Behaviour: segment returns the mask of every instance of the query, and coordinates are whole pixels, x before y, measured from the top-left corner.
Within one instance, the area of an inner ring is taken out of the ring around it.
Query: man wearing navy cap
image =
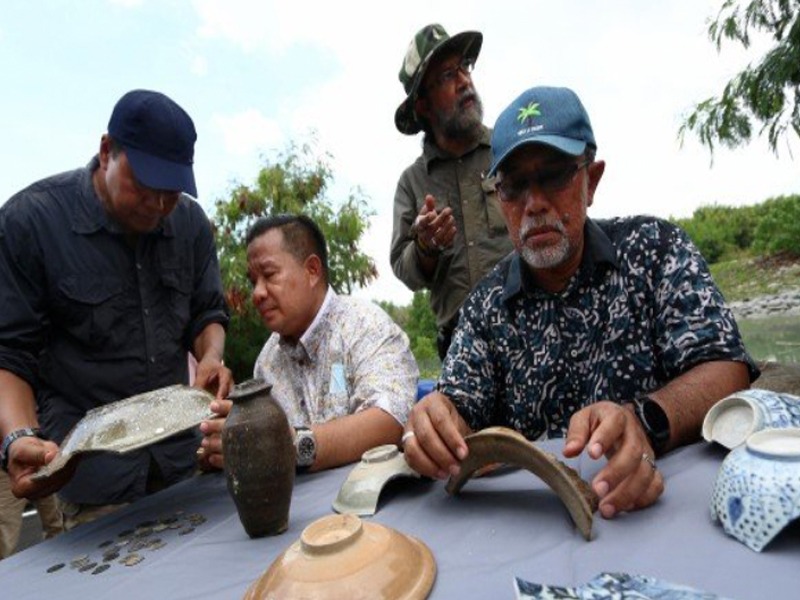
[[[171,99],[157,91],[135,90],[124,95],[116,104],[97,154],[86,167],[41,180],[13,196],[0,210],[0,382],[0,458],[16,496],[33,498],[58,490],[67,529],[194,473],[200,432],[182,433],[145,449],[121,455],[103,453],[83,456],[73,474],[34,483],[29,475],[53,459],[62,440],[89,409],[157,388],[189,381],[187,351],[198,360],[195,384],[225,397],[231,384],[231,373],[222,363],[227,315],[212,231],[204,211],[192,197],[197,195],[193,171],[195,128],[189,115]]]
[[[408,464],[427,476],[442,477],[458,472],[460,461],[468,454],[463,435],[493,425],[511,427],[532,440],[566,436],[564,455],[573,458],[586,449],[592,459],[609,458],[591,483],[601,499],[599,509],[604,518],[653,504],[664,490],[664,480],[655,463],[654,456],[698,439],[703,416],[714,402],[747,386],[759,373],[741,341],[733,316],[713,282],[704,259],[683,231],[662,219],[641,216],[600,221],[586,217],[606,164],[595,158],[597,147],[589,118],[577,94],[566,88],[536,87],[523,93],[499,115],[492,137],[492,162],[487,176],[496,176],[496,187],[515,252],[483,280],[467,300],[436,390],[414,407],[403,437]]]

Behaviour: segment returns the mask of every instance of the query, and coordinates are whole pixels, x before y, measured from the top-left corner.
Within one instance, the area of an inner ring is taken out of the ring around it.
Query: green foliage
[[[792,130],[800,137],[800,0],[751,0],[745,5],[739,0],[726,0],[715,20],[710,23],[708,31],[710,37],[720,51],[723,39],[737,42],[746,48],[750,47],[752,33],[765,33],[774,40],[774,45],[758,63],[747,67],[727,83],[720,97],[709,98],[697,104],[681,126],[679,135],[682,140],[687,131],[693,131],[712,154],[716,143],[734,148],[750,141],[754,125],[760,126],[759,135],[766,133],[771,149],[776,153],[779,140]]]
[[[684,229],[709,263],[714,263],[737,255],[743,250],[750,248],[753,240],[753,233],[759,218],[760,207],[732,207],[717,205],[699,207],[695,210],[691,218],[673,220]]]
[[[349,294],[357,286],[365,286],[377,276],[377,271],[371,258],[359,250],[359,243],[368,226],[369,211],[366,200],[358,189],[337,206],[325,195],[333,176],[326,157],[315,156],[310,145],[297,146],[291,143],[286,151],[277,155],[274,161],[267,160],[252,186],[240,185],[235,187],[228,198],[215,202],[215,215],[212,220],[224,287],[231,312],[231,321],[227,337],[226,363],[232,370],[237,381],[251,377],[253,365],[268,333],[250,302],[251,288],[247,275],[245,239],[248,229],[259,217],[287,213],[308,215],[319,225],[328,242],[330,277],[331,286],[339,293]]]
[[[755,229],[753,248],[756,252],[768,254],[788,253],[796,256],[800,255],[800,195],[775,197],[766,201],[762,204],[763,214]]]
[[[441,367],[436,346],[437,332],[435,317],[430,307],[430,297],[428,291],[417,291],[414,295],[410,306],[399,307],[390,302],[382,301],[377,303],[408,335],[411,349],[417,361],[422,378],[437,378]]]

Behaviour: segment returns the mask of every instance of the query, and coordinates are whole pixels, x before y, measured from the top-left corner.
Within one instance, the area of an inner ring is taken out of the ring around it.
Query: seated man
[[[654,455],[698,439],[702,419],[713,402],[748,385],[759,373],[746,352],[733,317],[712,280],[705,261],[683,231],[663,220],[644,216],[595,221],[586,217],[606,164],[595,159],[596,143],[587,113],[575,93],[568,89],[540,87],[523,92],[498,118],[492,138],[492,164],[488,176],[497,175],[497,191],[516,252],[497,265],[467,300],[436,390],[414,407],[403,437],[407,462],[421,474],[442,478],[457,472],[467,453],[464,435],[492,425],[511,427],[533,440],[567,435],[563,455],[574,458],[586,448],[592,459],[609,458],[591,484],[601,499],[600,512],[605,518],[654,503],[663,491],[663,477],[655,468]]]
[[[326,241],[317,225],[305,215],[282,215],[258,220],[247,234],[248,275],[253,285],[253,301],[266,325],[272,332],[255,364],[254,377],[264,379],[273,385],[272,393],[284,409],[296,432],[297,464],[300,469],[321,470],[359,460],[364,451],[379,445],[398,443],[410,408],[415,399],[418,371],[405,333],[376,305],[336,294],[330,287]],[[206,435],[203,446],[212,465],[223,467],[221,439],[222,418],[202,423],[201,429]],[[224,417],[230,409],[230,401],[212,402],[212,409]]]

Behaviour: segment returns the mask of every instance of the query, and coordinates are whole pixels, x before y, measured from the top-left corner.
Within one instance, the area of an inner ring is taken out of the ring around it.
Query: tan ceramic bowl
[[[304,529],[299,540],[295,542],[275,560],[267,571],[251,585],[244,596],[245,600],[257,600],[291,598],[318,599],[423,599],[427,597],[435,579],[436,569],[432,553],[422,542],[378,523],[364,522],[354,514],[324,516]]]

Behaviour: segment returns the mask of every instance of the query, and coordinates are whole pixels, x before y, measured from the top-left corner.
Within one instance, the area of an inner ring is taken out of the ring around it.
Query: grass
[[[776,294],[789,289],[800,288],[800,258],[784,255],[776,255],[768,258],[745,256],[711,265],[710,269],[716,283],[725,296],[726,301],[730,302],[746,300],[765,295]]]

